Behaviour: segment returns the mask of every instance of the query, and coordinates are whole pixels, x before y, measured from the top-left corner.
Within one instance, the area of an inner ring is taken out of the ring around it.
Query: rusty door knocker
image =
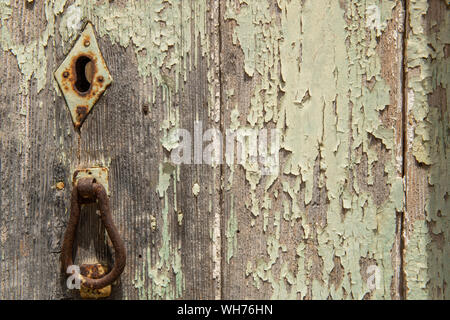
[[[124,244],[116,227],[113,222],[107,193],[104,187],[93,178],[86,177],[79,180],[73,189],[71,197],[71,208],[69,221],[63,242],[61,256],[63,272],[67,271],[69,266],[73,265],[73,245],[80,217],[80,210],[81,204],[86,204],[98,202],[102,221],[114,247],[115,260],[114,265],[111,271],[102,277],[95,279],[80,275],[82,285],[90,289],[100,289],[112,284],[121,274],[124,269],[126,261],[126,256]]]

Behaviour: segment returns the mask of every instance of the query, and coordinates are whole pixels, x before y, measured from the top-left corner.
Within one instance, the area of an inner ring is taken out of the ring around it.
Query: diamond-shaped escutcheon
[[[54,75],[64,96],[71,114],[73,122],[76,128],[80,128],[85,119],[97,101],[107,88],[112,82],[112,78],[97,44],[93,27],[91,23],[88,23],[81,35],[68,55],[56,71]]]

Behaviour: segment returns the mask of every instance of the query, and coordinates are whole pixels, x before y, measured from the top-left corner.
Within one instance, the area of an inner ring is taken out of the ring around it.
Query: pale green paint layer
[[[408,75],[407,92],[408,114],[408,143],[415,160],[423,166],[418,175],[425,174],[428,188],[415,189],[428,194],[422,195],[412,192],[407,196],[416,197],[425,197],[425,208],[408,208],[407,223],[409,227],[405,236],[406,240],[405,251],[406,297],[410,299],[448,299],[450,295],[450,228],[449,220],[450,208],[449,196],[450,192],[449,160],[450,150],[450,93],[449,89],[450,73],[449,55],[450,41],[450,9],[442,1],[409,0],[410,27],[407,44],[407,61]],[[419,213],[412,217],[409,211],[418,211]]]
[[[229,263],[237,246],[237,236],[236,238],[238,227],[237,222],[237,218],[236,213],[234,209],[234,197],[232,194],[231,199],[231,203],[229,215],[230,215],[226,226],[226,231],[225,233],[227,241],[227,249],[226,254],[227,262]]]
[[[45,28],[36,39],[23,43],[14,40],[14,33],[9,23],[14,10],[10,0],[0,0],[0,16],[1,20],[0,31],[0,46],[4,51],[8,51],[16,56],[19,68],[23,76],[23,80],[20,86],[20,92],[28,94],[29,81],[33,78],[37,80],[37,92],[40,92],[46,86],[47,78],[47,72],[51,73],[55,70],[48,70],[47,62],[46,49],[50,41],[56,30],[56,17],[62,13],[66,2],[65,0],[53,1],[47,1],[44,7],[44,11],[46,22]]]
[[[394,268],[392,253],[395,239],[396,212],[403,210],[403,180],[397,175],[394,149],[396,132],[382,123],[380,114],[390,103],[389,86],[381,76],[381,63],[377,47],[376,36],[382,34],[392,16],[395,1],[279,1],[241,0],[237,8],[235,1],[227,1],[225,19],[235,21],[233,41],[243,50],[246,74],[255,79],[255,87],[249,106],[236,106],[249,112],[240,116],[240,128],[252,127],[261,128],[272,122],[282,131],[281,147],[289,153],[278,177],[261,177],[253,167],[244,165],[251,190],[248,196],[249,208],[257,219],[264,219],[264,229],[271,220],[277,231],[280,213],[286,221],[303,231],[304,239],[290,239],[285,244],[278,233],[254,234],[255,240],[264,238],[267,246],[267,256],[246,263],[246,273],[256,288],[260,288],[261,282],[269,283],[272,288],[272,298],[362,298],[368,293],[373,298],[389,298],[395,295],[392,291]],[[366,179],[369,186],[375,184],[371,166],[383,160],[387,194],[382,203],[376,204],[373,192],[368,191],[368,186],[360,184],[361,178]],[[326,192],[327,204],[324,204],[325,223],[315,222],[309,208],[316,189]],[[379,288],[371,291],[365,281],[367,270],[360,262],[369,258],[380,270],[382,277]],[[258,216],[259,209],[264,209],[262,204],[251,200],[262,197],[272,199],[271,210]],[[356,170],[363,160],[357,148],[362,149],[362,155],[367,157],[368,170],[362,178]],[[378,148],[371,141],[376,137],[387,151],[387,159],[378,159]],[[332,276],[334,268],[341,268],[344,272],[336,285]],[[278,196],[271,187],[277,179],[281,182],[283,194]],[[318,274],[312,275],[313,267],[317,268],[318,260],[321,266]],[[240,231],[249,227],[240,225],[241,211],[237,216]],[[313,170],[318,163],[320,167],[318,177]],[[283,257],[295,255],[296,259],[287,261]],[[365,85],[365,79],[373,81],[373,86]],[[287,250],[296,243],[296,252]],[[339,259],[341,266],[335,266],[335,258]],[[228,238],[229,253],[233,241]],[[232,211],[229,226],[235,218]]]

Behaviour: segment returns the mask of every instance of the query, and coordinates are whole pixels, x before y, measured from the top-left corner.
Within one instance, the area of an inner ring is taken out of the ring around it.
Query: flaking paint
[[[232,128],[261,127],[271,123],[282,130],[282,148],[289,154],[278,177],[261,177],[249,165],[243,165],[251,189],[247,204],[254,219],[264,219],[265,231],[271,222],[275,231],[264,235],[267,248],[267,256],[246,263],[246,274],[258,289],[263,281],[271,284],[273,298],[361,298],[370,293],[376,298],[390,298],[394,266],[390,253],[394,244],[395,230],[395,213],[403,210],[403,181],[396,173],[398,160],[394,155],[396,132],[382,124],[381,114],[389,103],[389,86],[381,75],[381,62],[377,51],[377,36],[382,35],[392,16],[396,1],[290,1],[278,0],[279,20],[266,0],[241,0],[239,11],[232,1],[227,1],[225,20],[235,20],[234,43],[242,49],[244,56],[244,70],[249,77],[260,79],[253,91],[248,114],[240,115],[240,105],[232,106]],[[433,138],[444,142],[446,132],[431,127],[439,115],[429,108],[427,96],[439,86],[446,90],[448,103],[448,72],[437,72],[441,69],[448,70],[448,58],[443,57],[444,48],[448,45],[448,11],[440,32],[431,40],[434,50],[429,48],[423,36],[423,14],[428,8],[425,0],[411,0],[411,28],[408,44],[408,68],[420,68],[420,72],[408,82],[408,102],[416,127],[410,132],[413,154],[418,162],[431,167],[428,178],[434,189],[426,208],[426,219],[414,221],[405,256],[405,264],[409,298],[429,297],[426,249],[430,244],[427,222],[434,221],[434,233],[448,235],[448,173],[446,158],[449,143],[433,144]],[[108,2],[75,1],[72,5],[81,9],[83,19],[92,20],[100,37],[104,36],[124,47],[132,47],[135,52],[140,77],[164,88],[166,98],[178,90],[179,79],[186,79],[187,59],[179,59],[197,50],[191,46],[191,34],[201,42],[202,55],[206,55],[208,37],[205,31],[206,2],[195,2],[196,17],[192,18],[185,2],[159,0],[126,2],[123,6],[109,6]],[[167,164],[168,159],[164,159],[159,165],[159,179],[156,191],[162,203],[162,223],[161,228],[163,243],[158,254],[160,260],[152,263],[150,247],[146,248],[142,270],[136,270],[135,285],[141,298],[174,298],[181,297],[184,285],[179,244],[171,243],[168,229],[169,199],[166,192],[178,182],[177,169]],[[26,94],[31,80],[36,79],[38,93],[46,86],[48,71],[45,50],[56,29],[56,17],[62,17],[58,31],[67,52],[78,33],[65,26],[65,1],[49,1],[45,3],[46,27],[39,37],[25,44],[14,42],[7,22],[14,10],[8,0],[0,0],[0,11],[2,22],[0,44],[3,50],[15,54],[23,79],[20,89]],[[373,164],[379,161],[377,150],[372,144],[373,137],[377,138],[390,155],[383,168],[387,178],[388,196],[378,205],[372,193],[358,183],[356,168],[367,156],[367,185],[374,185]],[[281,257],[289,248],[280,238],[279,225],[282,220],[301,228],[304,238],[296,244],[295,263],[282,261]],[[305,207],[311,203],[314,190],[318,187],[327,193],[326,224],[309,224]],[[374,259],[383,270],[382,290],[370,292],[362,280],[361,257]],[[176,146],[169,133],[179,125],[179,115],[169,100],[165,107],[166,120],[161,126],[161,146],[169,151]],[[226,228],[227,246],[227,263],[232,262],[239,244],[239,215],[232,206]],[[308,252],[308,240],[317,243],[317,257],[323,262],[319,278],[311,279],[308,274],[313,262]],[[336,267],[335,258],[339,258],[344,274],[338,285],[333,283],[330,274]],[[438,287],[444,281],[448,283],[448,254],[443,255],[447,268],[430,286]],[[279,194],[271,189],[275,181],[281,181],[282,188]],[[175,70],[176,80],[163,73],[163,68]],[[234,184],[232,173],[226,183],[226,189],[231,190]],[[318,162],[320,167],[318,183],[314,178],[314,168]],[[214,96],[207,107],[217,109]],[[429,56],[440,63],[429,64]],[[146,286],[146,277],[151,278],[151,286]],[[171,273],[175,274],[175,283],[171,284]],[[373,86],[365,84],[366,80],[374,81]],[[155,101],[156,90],[149,101]],[[360,147],[363,153],[354,152]],[[448,243],[443,252],[448,252]]]
[[[413,169],[408,176],[407,208],[405,223],[405,251],[404,255],[406,298],[413,299],[445,299],[449,297],[450,270],[449,239],[450,235],[449,216],[450,211],[449,196],[449,159],[450,115],[448,107],[450,100],[449,84],[450,74],[449,62],[450,34],[450,10],[448,1],[409,0],[409,24],[406,56],[407,78],[406,92],[407,96],[408,128],[408,149],[413,154],[408,165]],[[424,184],[414,178],[425,177]]]
[[[282,131],[282,149],[288,153],[279,176],[263,178],[253,173],[254,169],[247,165],[243,165],[250,188],[247,207],[255,218],[273,221],[274,231],[264,235],[268,256],[247,262],[246,274],[257,289],[262,281],[271,284],[273,298],[362,298],[368,294],[375,298],[389,298],[395,295],[391,290],[394,266],[391,254],[395,240],[396,212],[403,211],[403,181],[398,175],[394,149],[396,132],[382,123],[381,113],[390,103],[389,86],[381,74],[381,62],[378,54],[376,37],[382,34],[392,17],[396,1],[348,1],[341,7],[339,1],[277,1],[278,16],[269,1],[227,1],[225,19],[235,21],[233,43],[242,49],[246,75],[257,80],[249,106],[235,106],[249,110],[246,115],[231,114],[232,126],[260,128],[272,124]],[[367,183],[372,186],[375,177],[370,168],[379,160],[377,150],[372,144],[372,139],[378,139],[390,156],[384,163],[384,172],[387,177],[388,196],[380,203],[375,203],[374,196],[364,186],[360,186],[355,168],[362,161],[361,153],[354,152],[360,147],[368,162]],[[289,243],[282,243],[277,230],[281,214],[283,219],[303,230],[304,240],[294,241],[298,243],[295,263],[282,262]],[[360,258],[372,258],[383,271],[382,289],[371,292],[361,276]],[[314,188],[325,189],[327,198],[325,223],[310,223],[305,207],[311,204]],[[331,286],[335,257],[339,257],[344,271],[340,286]],[[277,201],[271,188],[275,180],[281,182],[283,194]],[[230,212],[229,230],[241,229],[238,214],[236,227],[235,214]],[[311,270],[316,260],[323,266],[316,278],[312,278]],[[232,252],[231,248],[236,236],[239,248],[239,236],[228,232],[228,252]],[[269,201],[260,202],[261,196],[271,200],[273,209],[260,217],[260,209],[267,210]],[[375,11],[377,23],[365,25],[367,20],[372,19]],[[374,81],[373,88],[365,84],[365,78]],[[320,168],[318,178],[314,169],[318,163]],[[278,211],[280,200],[284,209],[282,213]],[[233,254],[228,253],[227,262],[232,261]],[[313,241],[316,247],[304,244]]]

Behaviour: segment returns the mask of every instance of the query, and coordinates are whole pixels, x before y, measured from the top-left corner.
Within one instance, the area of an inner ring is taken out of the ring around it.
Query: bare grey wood
[[[194,1],[185,1],[172,4],[166,3],[158,10],[139,2],[108,1],[79,7],[83,21],[91,20],[97,30],[104,30],[106,14],[95,11],[105,4],[118,15],[132,9],[125,21],[130,23],[134,14],[147,10],[150,19],[167,16],[167,30],[175,30],[167,51],[167,57],[178,60],[175,68],[166,60],[161,68],[161,75],[139,73],[135,49],[137,37],[128,45],[120,45],[111,40],[112,34],[97,34],[99,46],[115,82],[95,106],[79,132],[74,129],[65,103],[57,88],[52,74],[64,58],[76,39],[76,34],[64,34],[72,0],[65,4],[17,1],[2,8],[2,25],[14,39],[9,39],[2,32],[1,101],[1,248],[1,299],[29,298],[52,299],[78,298],[78,293],[66,289],[65,277],[60,270],[59,256],[62,237],[68,220],[72,175],[75,169],[101,165],[109,168],[113,218],[125,243],[127,251],[127,265],[119,284],[113,287],[112,299],[204,299],[217,297],[220,279],[211,277],[214,268],[212,228],[219,203],[220,169],[207,166],[170,165],[170,153],[162,147],[163,123],[176,112],[180,116],[170,126],[184,128],[193,133],[194,121],[202,121],[206,129],[217,121],[209,120],[218,74],[214,69],[217,35],[217,11],[214,3],[202,5],[199,10]],[[93,207],[84,209],[78,233],[77,263],[106,262],[112,263],[113,253]],[[35,56],[41,48],[46,67],[42,70],[38,68],[29,81],[23,80],[25,70],[18,69],[17,45],[28,49],[32,40],[37,40]],[[161,182],[160,167],[170,178],[163,195],[158,192]],[[37,71],[45,75],[45,85],[38,93],[36,86]],[[45,25],[50,26],[47,44],[41,44]],[[196,197],[191,188],[196,182],[201,186]],[[184,16],[178,20],[170,15],[179,13]],[[65,187],[60,190],[55,186],[62,181]],[[143,27],[142,32],[149,34],[154,31]],[[21,83],[28,92],[18,92]],[[45,10],[52,12],[45,20]],[[148,52],[149,57],[159,52]],[[180,34],[192,30],[190,35]],[[152,27],[160,24],[155,20]],[[146,55],[145,49],[138,54]]]

